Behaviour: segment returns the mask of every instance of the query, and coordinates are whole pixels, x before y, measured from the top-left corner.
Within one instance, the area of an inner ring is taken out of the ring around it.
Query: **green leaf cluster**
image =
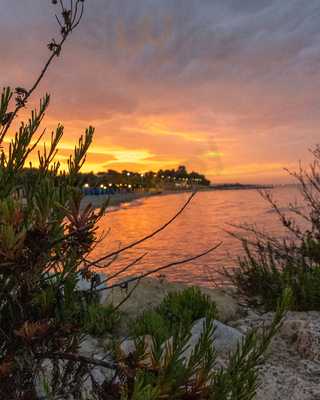
[[[108,393],[115,393],[114,397],[104,397],[116,400],[121,393],[121,399],[129,400],[141,400],[147,398],[151,400],[170,399],[180,400],[189,399],[216,400],[249,400],[254,399],[259,384],[258,379],[258,369],[263,360],[264,353],[278,329],[284,314],[291,301],[292,294],[289,290],[285,291],[271,325],[268,329],[263,327],[259,333],[257,328],[249,333],[238,346],[235,352],[225,356],[228,360],[226,366],[222,367],[218,364],[217,354],[214,347],[214,319],[215,312],[206,315],[205,308],[202,314],[205,321],[199,338],[190,350],[190,333],[180,325],[170,331],[170,323],[162,327],[161,323],[166,323],[165,316],[161,315],[161,310],[174,311],[190,296],[190,288],[185,292],[170,294],[155,311],[146,313],[138,319],[136,328],[141,335],[144,331],[145,336],[135,337],[135,351],[126,356],[120,348],[117,349],[117,358],[121,360],[120,369],[117,375],[121,382],[111,383],[107,386]],[[168,329],[172,336],[168,337]]]

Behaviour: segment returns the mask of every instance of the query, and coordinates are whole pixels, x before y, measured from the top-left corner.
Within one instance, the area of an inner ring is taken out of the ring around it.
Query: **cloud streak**
[[[299,0],[227,0],[223,2],[216,0],[93,0],[87,3],[86,14],[81,26],[68,43],[64,52],[41,86],[41,92],[50,89],[53,96],[47,121],[50,127],[60,120],[66,125],[66,143],[71,144],[88,123],[97,126],[95,144],[106,154],[95,158],[93,150],[87,168],[104,168],[114,162],[120,168],[128,164],[141,170],[184,162],[192,169],[201,169],[217,180],[263,181],[270,182],[285,179],[281,167],[290,166],[299,158],[308,159],[308,149],[317,143],[320,124],[319,102],[320,98],[320,3],[316,0],[303,1]],[[56,29],[48,1],[36,0],[21,2],[17,0],[3,0],[2,13],[0,17],[0,50],[3,55],[0,65],[0,72],[5,84],[17,85],[30,84],[46,54],[45,43]],[[140,158],[134,158],[134,154],[145,154]],[[118,160],[115,151],[123,155]],[[212,152],[221,156],[211,157]]]

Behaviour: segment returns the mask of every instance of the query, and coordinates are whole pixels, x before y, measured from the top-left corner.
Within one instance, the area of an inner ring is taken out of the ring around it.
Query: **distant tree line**
[[[95,173],[79,173],[77,185],[87,189],[94,188],[106,190],[139,190],[162,189],[175,190],[186,188],[191,188],[197,186],[209,186],[210,182],[205,176],[196,172],[188,172],[185,166],[181,165],[176,169],[161,169],[156,172],[150,171],[143,173],[126,170],[121,171],[121,172],[109,169],[108,171]]]
[[[209,186],[211,183],[204,175],[193,171],[189,173],[185,166],[181,165],[176,169],[161,169],[156,172],[150,171],[144,173],[126,170],[118,171],[110,169],[105,172],[78,173],[75,179],[75,186],[82,188],[84,192],[90,193],[93,191],[99,194],[106,192],[111,193],[117,191],[158,190],[168,190],[191,189],[197,187]],[[38,168],[27,168],[21,173],[20,180],[20,184],[28,185],[32,183],[39,173]],[[57,181],[63,178],[64,173],[62,172],[56,178]]]

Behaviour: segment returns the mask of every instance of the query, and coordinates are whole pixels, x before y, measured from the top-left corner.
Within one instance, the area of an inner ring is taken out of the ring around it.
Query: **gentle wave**
[[[141,262],[130,269],[127,274],[131,275],[151,270],[174,260],[178,260],[199,253],[222,241],[223,243],[216,251],[198,260],[168,270],[164,273],[170,280],[207,285],[211,284],[212,279],[221,281],[221,272],[223,268],[234,267],[237,263],[237,257],[242,254],[242,247],[240,241],[229,235],[225,230],[237,230],[231,225],[248,224],[253,224],[270,235],[282,236],[286,234],[276,213],[272,212],[270,205],[254,190],[230,190],[226,191],[199,192],[184,212],[165,230],[155,237],[124,253],[104,272],[109,273],[123,268],[126,264],[145,253],[148,253]],[[94,256],[98,257],[118,248],[126,245],[150,233],[169,220],[184,203],[190,194],[172,194],[168,196],[158,196],[139,199],[113,208],[101,220],[99,228],[100,232],[110,231],[103,241],[97,245]],[[273,194],[282,210],[286,210],[289,202],[294,203],[295,198],[299,198],[299,194],[295,187],[273,189]]]

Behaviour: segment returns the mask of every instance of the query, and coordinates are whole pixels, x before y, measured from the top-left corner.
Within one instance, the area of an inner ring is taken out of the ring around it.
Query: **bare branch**
[[[193,192],[191,195],[179,211],[168,221],[163,225],[156,230],[142,238],[118,250],[116,250],[98,259],[93,261],[87,265],[87,269],[88,268],[93,265],[98,263],[123,252],[140,244],[150,239],[158,234],[165,229],[179,217],[189,204],[197,193],[198,192]]]
[[[54,49],[52,48],[50,49],[52,53],[51,54],[34,83],[29,90],[26,90],[23,97],[23,101],[18,102],[13,112],[10,113],[10,117],[8,121],[4,126],[0,133],[0,145],[3,140],[14,119],[17,115],[20,109],[23,108],[32,94],[36,89],[46,73],[50,65],[54,59],[60,55],[61,49],[68,37],[76,28],[79,24],[82,18],[83,14],[84,6],[84,2],[81,1],[81,9],[79,15],[77,9],[72,16],[71,13],[71,24],[67,26],[62,24],[56,15],[56,18],[60,27],[61,27],[62,37],[59,43],[54,43]],[[67,11],[64,6],[63,2],[60,0],[61,9],[63,14]],[[77,4],[78,6],[79,0],[77,0]]]
[[[122,282],[118,283],[115,284],[108,287],[97,289],[97,293],[98,292],[105,290],[110,290],[117,287],[121,287],[128,286],[129,283],[135,282],[155,273],[159,272],[172,267],[175,266],[185,264],[187,263],[203,257],[209,254],[221,246],[222,242],[220,242],[220,243],[202,253],[184,259],[169,263],[165,265],[144,273],[136,277],[132,277]]]
[[[146,252],[145,254],[144,254],[131,262],[125,267],[121,270],[112,275],[99,283],[97,286],[97,287],[113,279],[127,271],[143,259],[147,254]]]
[[[137,288],[140,283],[141,280],[139,278],[139,281],[138,279],[133,287],[121,302],[115,306],[113,312],[117,311],[122,305],[128,301],[131,296]]]
[[[115,368],[115,364],[107,362],[108,361],[101,360],[94,358],[87,357],[77,354],[72,353],[56,352],[51,353],[47,352],[49,353],[35,354],[36,359],[52,359],[67,360],[82,363],[105,367],[106,368],[111,369]]]

